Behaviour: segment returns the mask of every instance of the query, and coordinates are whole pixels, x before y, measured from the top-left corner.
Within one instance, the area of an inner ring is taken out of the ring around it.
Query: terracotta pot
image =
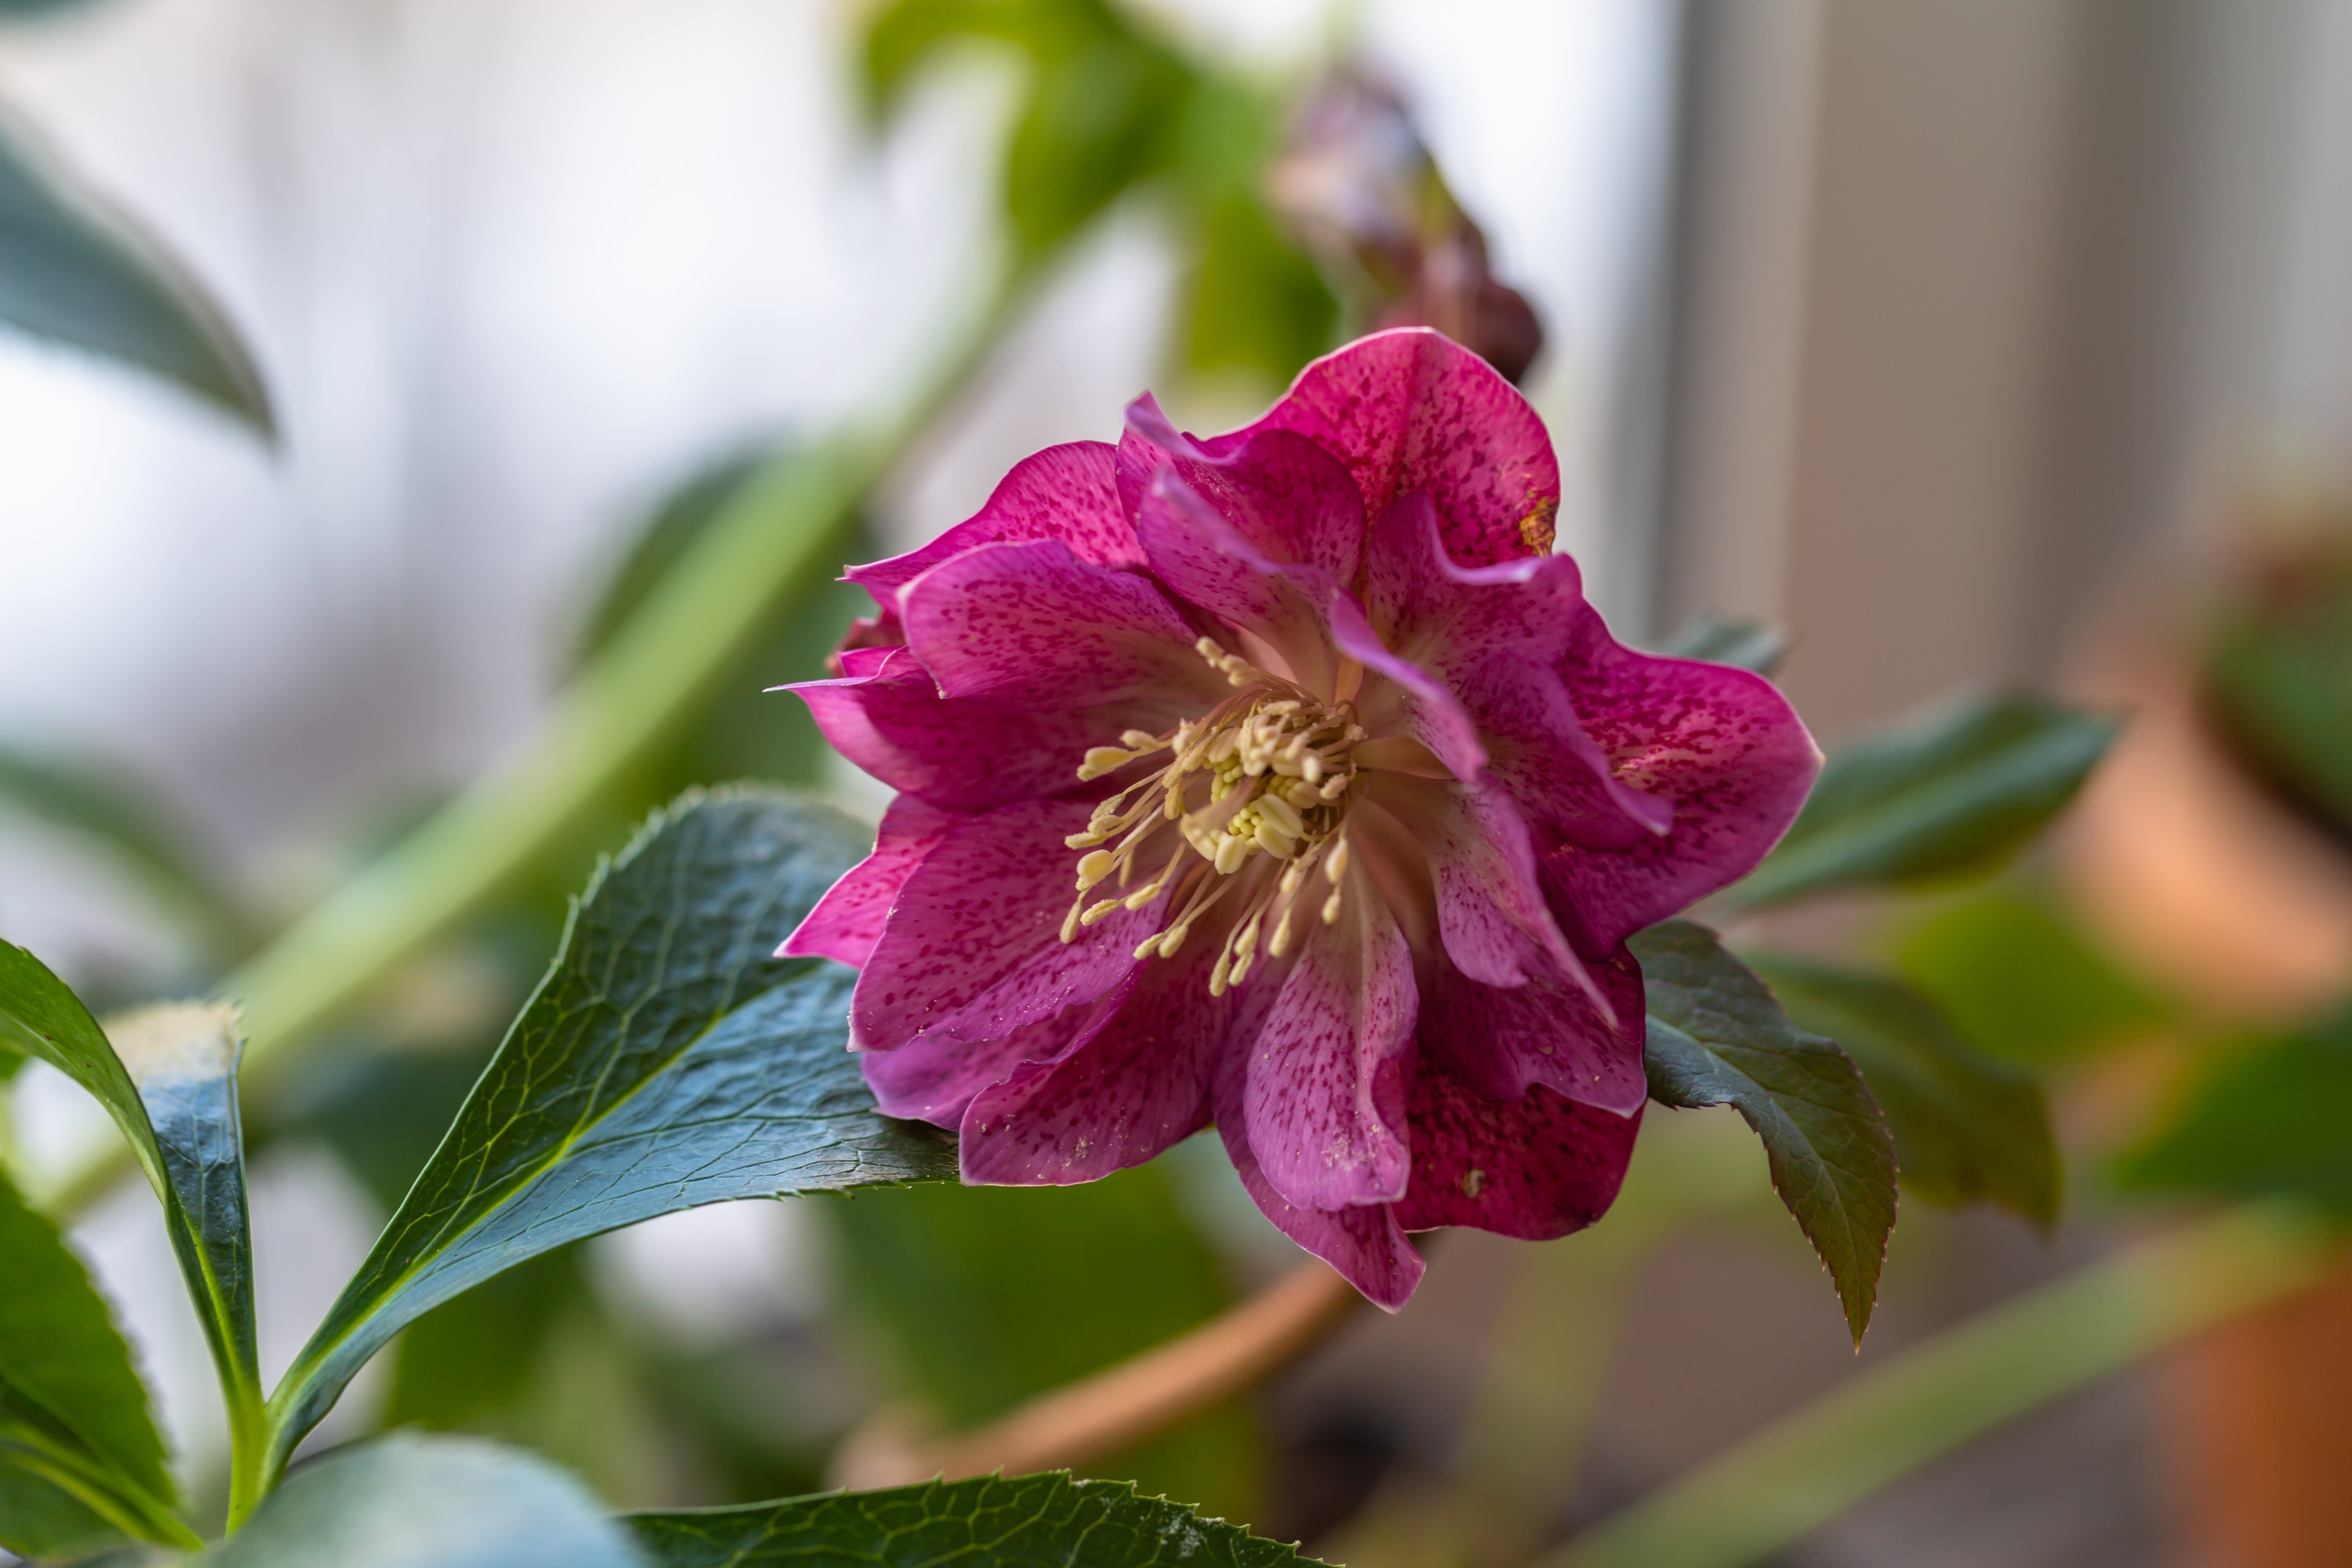
[[[2231,762],[2200,715],[2188,661],[2147,616],[2133,629],[2102,637],[2078,684],[2084,696],[2129,709],[2133,720],[2117,751],[2085,794],[2062,843],[2062,868],[2077,905],[2116,952],[2183,997],[2220,1014],[2284,1023],[2338,1003],[2352,987],[2352,855],[2285,809]],[[2213,1331],[2172,1354],[2158,1370],[2170,1506],[2198,1568],[2339,1568],[2352,1562],[2352,1268],[2316,1289]]]

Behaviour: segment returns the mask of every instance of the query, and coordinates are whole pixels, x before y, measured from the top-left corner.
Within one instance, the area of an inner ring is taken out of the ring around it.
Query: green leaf
[[[2126,1191],[2241,1198],[2287,1195],[2315,1203],[2341,1219],[2352,1212],[2352,1014],[2342,1014],[2290,1036],[2242,1047],[2212,1067],[2191,1089],[2161,1131],[2117,1162],[2115,1179]]]
[[[1155,1164],[1081,1186],[1049,1188],[929,1186],[866,1194],[823,1206],[835,1237],[854,1318],[877,1331],[909,1393],[950,1429],[966,1429],[1000,1416],[1025,1399],[1086,1376],[1204,1322],[1232,1305],[1232,1294],[1216,1258],[1187,1220],[1165,1172]],[[1248,1410],[1227,1405],[1095,1467],[1096,1475],[1129,1480],[1240,1518],[1253,1511],[1263,1456]]]
[[[251,1259],[236,1072],[240,1046],[234,1010],[212,1004],[166,1004],[117,1019],[113,1042],[71,991],[28,952],[0,941],[0,1036],[67,1073],[110,1113],[161,1199],[171,1241],[220,1378],[231,1425],[233,1450],[241,1459],[254,1455],[261,1406],[253,1313]],[[248,1484],[253,1477],[240,1468],[234,1483]]]
[[[36,1557],[73,1557],[134,1538],[193,1546],[197,1540],[172,1513],[173,1490],[146,1394],[107,1305],[52,1222],[28,1208],[12,1184],[0,1178],[0,1547]]]
[[[2219,727],[2244,759],[2287,795],[2332,823],[2339,832],[2352,832],[2352,557],[2339,545],[2277,564],[2253,603],[2232,607],[2223,617],[2207,661],[2206,682]]]
[[[1857,1345],[1867,1325],[1896,1207],[1895,1152],[1885,1121],[1859,1068],[1834,1042],[1800,1030],[1784,1016],[1769,990],[1703,926],[1676,919],[1637,933],[1628,944],[1642,965],[1647,995],[1646,1065],[1652,1099],[1675,1109],[1731,1104],[1763,1141],[1775,1189],[1830,1272]]]
[[[2100,760],[2119,728],[2116,721],[2033,696],[1967,696],[1919,720],[1854,742],[1830,759],[1796,823],[1759,868],[1727,895],[1738,907],[1752,908],[1847,886],[1908,882],[1985,871],[1999,864],[2063,809]]]
[[[236,937],[246,921],[236,900],[189,847],[184,836],[147,792],[109,768],[39,755],[0,744],[0,804],[41,818],[103,845],[174,913],[188,917],[205,935],[216,941]]]
[[[1760,623],[1719,619],[1711,615],[1701,615],[1659,650],[1669,656],[1727,665],[1769,677],[1776,671],[1788,651],[1787,637],[1780,628]]]
[[[740,1508],[634,1515],[627,1521],[661,1568],[1276,1568],[1307,1562],[1296,1550],[1162,1499],[1142,1498],[1127,1483],[1075,1479],[1060,1473],[944,1481],[862,1493],[833,1493]]]
[[[1957,1034],[1932,1003],[1899,981],[1787,957],[1750,958],[1753,966],[1798,1027],[1835,1039],[1858,1065],[1892,1131],[1902,1185],[1927,1202],[1951,1206],[1980,1202],[1999,1203],[2048,1231],[2056,1222],[2060,1188],[2059,1163],[2043,1094],[2038,1083],[2015,1068],[1978,1052]]]
[[[1278,385],[1286,384],[1308,361],[1330,347],[1339,309],[1336,299],[1313,265],[1283,239],[1253,193],[1226,197],[1208,207],[1201,221],[1201,251],[1189,281],[1181,338],[1187,364],[1195,371],[1254,370]]]
[[[818,898],[866,849],[865,833],[841,815],[777,791],[740,788],[682,798],[594,879],[576,908],[555,962],[399,1211],[272,1398],[273,1450],[278,1463],[387,1340],[425,1310],[511,1266],[567,1242],[690,1206],[729,1199],[954,1177],[951,1144],[933,1129],[881,1118],[845,1047],[851,971],[827,963],[770,956]]]
[[[149,238],[85,190],[19,128],[0,121],[0,318],[31,333],[124,361],[167,376],[274,439],[274,419],[257,371],[222,313],[198,284]]]
[[[2172,1007],[2128,977],[2094,946],[2048,900],[2003,889],[1961,900],[1928,913],[1905,933],[1895,954],[1905,977],[1938,1006],[1970,1044],[1995,1057],[2033,1068],[2052,1066],[2115,1047],[2162,1026],[2174,1016]]]
[[[533,1456],[478,1439],[396,1435],[332,1455],[290,1477],[236,1535],[199,1560],[198,1568],[640,1568],[646,1561],[624,1526],[609,1519],[578,1480]]]

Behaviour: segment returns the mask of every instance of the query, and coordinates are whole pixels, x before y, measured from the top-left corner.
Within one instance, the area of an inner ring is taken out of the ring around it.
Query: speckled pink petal
[[[1357,704],[1364,723],[1377,736],[1404,732],[1420,741],[1460,779],[1475,778],[1486,765],[1486,752],[1475,721],[1448,686],[1390,651],[1374,633],[1358,603],[1346,594],[1333,594],[1326,611],[1335,645],[1378,679],[1368,679]]]
[[[1079,789],[1076,769],[1089,746],[1115,743],[1123,730],[1140,726],[1158,733],[1189,713],[1147,700],[1094,709],[1036,712],[971,700],[944,699],[909,648],[847,651],[841,678],[783,687],[803,699],[829,743],[865,772],[893,787],[963,812],[983,811],[1016,800]]]
[[[1449,964],[1433,965],[1416,1038],[1423,1070],[1433,1065],[1479,1099],[1516,1102],[1536,1085],[1619,1115],[1631,1113],[1645,1100],[1643,986],[1640,970],[1629,953],[1622,950],[1588,970],[1610,1001],[1615,1025],[1603,1016],[1576,977],[1553,970],[1538,970],[1517,988],[1495,988],[1471,980]]]
[[[929,851],[899,891],[883,931],[861,973],[852,1003],[852,1045],[858,1049],[888,1050],[923,1035],[970,1041],[994,1039],[1073,1006],[1091,1004],[1122,984],[1137,963],[1132,950],[1164,918],[1166,899],[1136,911],[1120,910],[1063,944],[1058,932],[1075,893],[1074,855],[1063,839],[1084,829],[1092,808],[1082,798],[1013,804],[960,825]]]
[[[1501,650],[1456,678],[1454,693],[1479,730],[1486,752],[1486,774],[1509,793],[1541,854],[1567,844],[1588,849],[1629,850],[1672,828],[1673,803],[1630,787],[1612,774],[1610,760],[1586,732],[1558,671]]]
[[[959,1149],[965,1181],[993,1184],[1066,1184],[1091,1181],[1150,1160],[1203,1127],[1209,1120],[1211,1075],[1241,998],[1234,993],[1212,997],[1208,984],[1217,946],[1198,939],[1171,960],[1146,963],[1108,1016],[1095,1022],[1071,1050],[1041,1066],[1023,1069],[975,1099],[962,1120]]]
[[[1331,1209],[1391,1200],[1402,1192],[1411,1169],[1405,1113],[1417,1000],[1412,952],[1395,921],[1360,868],[1350,872],[1341,914],[1336,925],[1312,925],[1262,1025],[1247,1043],[1246,1087],[1242,1100],[1250,1143],[1274,1191],[1300,1207]]]
[[[879,619],[896,625],[898,592],[929,569],[968,550],[989,543],[1059,540],[1081,560],[1113,567],[1139,564],[1141,558],[1126,510],[1119,505],[1115,475],[1115,448],[1102,442],[1079,442],[1045,448],[1021,461],[1006,475],[977,514],[917,550],[885,561],[848,568],[845,579],[866,588],[883,612]]]
[[[880,937],[891,902],[924,857],[965,819],[964,814],[944,810],[915,796],[902,795],[894,799],[882,818],[874,852],[843,876],[818,901],[805,919],[776,951],[779,957],[828,957],[855,967],[864,965]]]
[[[1574,976],[1583,969],[1545,903],[1536,857],[1517,811],[1502,789],[1484,781],[1464,784],[1375,772],[1356,811],[1386,811],[1426,858],[1433,879],[1439,937],[1454,965],[1487,986],[1518,986],[1534,972],[1549,970]]]
[[[1171,468],[1265,556],[1274,562],[1311,566],[1342,585],[1354,581],[1363,556],[1367,517],[1353,477],[1338,458],[1305,437],[1286,430],[1265,429],[1203,440],[1176,431],[1148,393],[1129,406],[1128,433],[1119,448],[1119,489],[1122,500],[1138,509],[1160,468]]]
[[[1323,614],[1332,591],[1317,568],[1278,567],[1171,468],[1162,468],[1144,496],[1137,530],[1155,575],[1176,595],[1263,639],[1282,657],[1290,677],[1313,690],[1330,691],[1336,663]]]
[[[1427,494],[1416,491],[1399,497],[1374,524],[1369,545],[1364,604],[1370,622],[1386,647],[1444,680],[1503,649],[1549,665],[1564,656],[1574,638],[1574,627],[1586,607],[1579,568],[1564,554],[1527,557],[1485,565],[1457,564],[1444,552],[1435,510]]]
[[[1059,541],[981,546],[933,568],[901,591],[901,610],[909,646],[944,696],[1034,710],[1069,710],[1150,697],[1182,702],[1223,696],[1225,685],[1193,649],[1198,636],[1146,576],[1084,563]]]
[[[1368,518],[1378,518],[1397,497],[1419,490],[1432,498],[1451,559],[1475,566],[1550,552],[1559,499],[1559,469],[1543,423],[1523,396],[1479,357],[1427,327],[1376,332],[1309,364],[1264,419],[1212,445],[1276,428],[1303,435],[1346,463],[1361,491]]]
[[[1214,1086],[1216,1121],[1223,1143],[1245,1192],[1269,1221],[1299,1247],[1328,1264],[1375,1305],[1394,1313],[1409,1300],[1425,1271],[1426,1264],[1396,1222],[1392,1205],[1380,1204],[1325,1211],[1295,1205],[1275,1189],[1265,1174],[1245,1131],[1242,1065],[1236,1051],[1221,1061]]]
[[[992,1040],[970,1042],[925,1035],[891,1050],[860,1052],[859,1067],[885,1115],[925,1121],[950,1129],[958,1128],[974,1097],[1033,1064],[1056,1060],[1068,1053],[1074,1042],[1098,1023],[1101,1010],[1115,1005],[1123,987],[1091,1006],[1074,1007]]]
[[[1591,1225],[1604,1213],[1618,1194],[1641,1120],[1577,1102],[1538,1086],[1517,1103],[1490,1101],[1475,1096],[1433,1066],[1416,1079],[1412,1114],[1416,1135],[1412,1188],[1395,1207],[1397,1222],[1408,1231],[1462,1225],[1528,1240],[1552,1239]]]
[[[1546,886],[1556,913],[1583,952],[1611,950],[1630,935],[1741,878],[1762,859],[1794,819],[1820,767],[1821,754],[1786,699],[1763,678],[1727,667],[1639,653],[1618,645],[1595,620],[1589,621],[1559,671],[1584,729],[1611,759],[1618,777],[1675,808],[1671,832],[1612,854],[1562,848],[1544,858]]]

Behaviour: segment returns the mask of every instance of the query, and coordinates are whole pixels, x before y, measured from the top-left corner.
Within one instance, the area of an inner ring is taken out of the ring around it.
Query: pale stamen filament
[[[1262,952],[1283,959],[1294,944],[1308,876],[1319,867],[1330,887],[1318,910],[1324,924],[1337,920],[1349,857],[1342,829],[1349,791],[1358,774],[1354,748],[1368,737],[1348,705],[1324,701],[1203,637],[1195,648],[1237,690],[1199,719],[1183,721],[1163,734],[1127,730],[1117,746],[1088,747],[1077,773],[1082,781],[1104,777],[1144,758],[1169,753],[1161,766],[1096,805],[1086,831],[1068,837],[1069,848],[1083,851],[1075,868],[1078,893],[1062,927],[1064,942],[1121,909],[1139,911],[1175,886],[1178,914],[1135,950],[1137,958],[1173,956],[1197,922],[1240,886],[1244,899],[1211,973],[1212,994],[1220,994],[1249,974]],[[1175,828],[1169,858],[1149,880],[1129,891],[1138,862],[1164,822]],[[1090,891],[1115,876],[1120,896],[1087,900]],[[1259,854],[1283,865],[1244,875]]]

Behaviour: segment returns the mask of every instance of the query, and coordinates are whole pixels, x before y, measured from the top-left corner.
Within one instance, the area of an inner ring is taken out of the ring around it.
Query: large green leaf
[[[2068,804],[2105,752],[2119,727],[2116,720],[2029,695],[1968,696],[1924,718],[1849,745],[1830,759],[1798,819],[1762,866],[1727,895],[1741,907],[1755,907],[1846,886],[1907,882],[1988,870],[2026,842]]]
[[[1294,1547],[1265,1540],[1166,1500],[1145,1498],[1126,1483],[1080,1480],[1059,1473],[943,1481],[870,1492],[826,1494],[748,1507],[637,1515],[628,1521],[661,1568],[1280,1568],[1305,1562]]]
[[[0,745],[0,805],[33,815],[104,846],[174,913],[187,917],[207,936],[216,940],[238,936],[246,921],[237,901],[203,863],[164,810],[142,789],[113,770]]]
[[[261,1406],[255,1346],[251,1261],[236,1077],[239,1043],[234,1012],[214,1004],[174,1004],[143,1010],[118,1021],[113,1042],[67,985],[29,952],[0,941],[0,1036],[64,1071],[105,1107],[125,1137],[163,1205],[167,1231],[220,1377],[237,1454],[254,1453]]]
[[[2191,1087],[2163,1128],[2117,1162],[2117,1184],[2129,1191],[2247,1198],[2284,1195],[2305,1199],[2342,1218],[2352,1214],[2352,1013],[2346,1013],[2287,1037],[2240,1047],[2225,1057]]]
[[[1733,1105],[1764,1142],[1773,1185],[1830,1272],[1857,1344],[1867,1326],[1895,1211],[1895,1159],[1890,1133],[1861,1071],[1834,1042],[1800,1030],[1784,1016],[1769,990],[1703,926],[1677,919],[1639,932],[1629,944],[1642,965],[1648,1001],[1646,1062],[1651,1097],[1673,1108]]]
[[[200,1568],[641,1568],[646,1560],[624,1526],[605,1517],[583,1485],[534,1456],[477,1439],[398,1435],[336,1454],[293,1475],[236,1536],[198,1561]]]
[[[258,374],[225,317],[198,284],[156,245],[85,190],[18,127],[0,120],[0,319],[35,334],[128,362],[165,375],[247,423],[265,437],[275,437],[272,413]]]
[[[272,1399],[273,1453],[280,1462],[377,1349],[424,1311],[511,1266],[569,1241],[717,1200],[954,1176],[953,1153],[943,1133],[880,1117],[845,1047],[850,971],[825,962],[773,958],[773,949],[864,847],[864,835],[847,817],[777,791],[740,788],[682,798],[594,879],[575,910],[561,951],[430,1163]]]
[[[50,1220],[28,1209],[13,1186],[0,1177],[0,1547],[35,1557],[72,1557],[134,1538],[194,1546],[196,1538],[171,1513],[173,1490],[145,1392],[107,1306]]]
[[[1926,1201],[1950,1206],[1988,1201],[2006,1206],[2047,1230],[2055,1224],[2060,1189],[2059,1164],[2046,1104],[2039,1084],[2016,1068],[1979,1053],[1959,1037],[1931,1002],[1898,980],[1787,957],[1750,958],[1754,967],[1797,1026],[1834,1039],[1859,1066],[1892,1131],[1903,1186]]]

